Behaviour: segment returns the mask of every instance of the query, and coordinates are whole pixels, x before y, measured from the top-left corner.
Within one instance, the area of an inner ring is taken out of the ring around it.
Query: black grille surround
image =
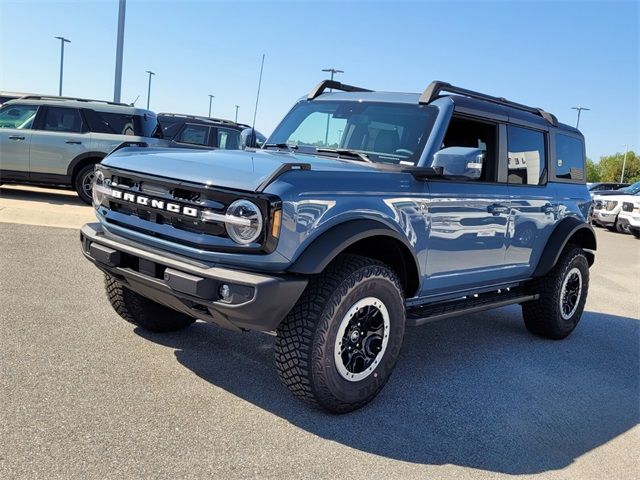
[[[622,210],[626,212],[632,212],[634,209],[634,204],[630,202],[623,202],[622,206]]]
[[[134,225],[111,218],[108,214],[104,217],[108,223],[169,241],[177,241],[171,236],[158,233],[158,229],[144,228],[145,222],[157,225],[169,225],[182,231],[227,239],[231,242],[223,222],[208,221],[204,222],[201,217],[203,210],[224,215],[229,205],[239,199],[251,200],[260,210],[263,218],[262,233],[255,243],[248,245],[211,245],[180,239],[179,242],[195,248],[211,251],[253,253],[272,253],[277,245],[277,237],[273,236],[271,229],[275,212],[282,208],[282,202],[277,196],[261,193],[225,189],[201,184],[192,183],[164,177],[159,177],[102,165],[98,167],[104,176],[104,186],[136,197],[141,196],[147,198],[149,203],[154,200],[154,208],[150,204],[142,205],[129,199],[108,197],[103,200],[101,207],[125,216],[134,216],[144,221]],[[165,207],[170,203],[174,211],[170,211],[165,208],[157,208],[158,202],[164,202]]]

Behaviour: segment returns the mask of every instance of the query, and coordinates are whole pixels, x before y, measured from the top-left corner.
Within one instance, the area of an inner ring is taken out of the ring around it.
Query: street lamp
[[[237,123],[238,119],[238,113],[239,105],[235,105],[235,123]]]
[[[625,153],[623,159],[623,163],[620,181],[620,183],[623,183],[624,174],[626,165],[626,161],[628,150],[629,145],[627,144],[625,144]]]
[[[59,96],[62,96],[63,70],[64,54],[64,44],[66,43],[70,43],[70,40],[60,36],[55,37],[55,38],[61,41],[61,48],[60,65],[59,88]]]
[[[115,68],[114,93],[114,102],[120,103],[121,99],[122,68],[123,57],[124,39],[125,18],[126,10],[126,0],[119,0],[118,22],[117,33],[116,61]]]
[[[150,104],[150,97],[151,83],[151,79],[154,74],[155,76],[155,73],[151,71],[146,71],[146,74],[147,72],[149,76],[148,79],[148,83],[147,102],[147,110],[149,110]]]
[[[212,108],[212,99],[216,96],[209,94],[209,108],[208,117],[211,118]]]
[[[577,107],[571,107],[571,109],[577,110],[578,114],[577,113],[577,118],[576,129],[580,128],[579,127],[579,123],[580,119],[581,111],[588,111],[591,109],[579,106]]]
[[[330,78],[332,82],[334,79],[334,74],[340,73],[344,73],[344,71],[330,67],[332,68],[326,68],[321,70],[324,72],[328,72],[332,75],[331,76]],[[327,118],[325,136],[325,143],[324,141],[325,147],[328,143],[328,135],[330,119],[330,114],[327,114]],[[329,91],[332,91],[331,87]]]

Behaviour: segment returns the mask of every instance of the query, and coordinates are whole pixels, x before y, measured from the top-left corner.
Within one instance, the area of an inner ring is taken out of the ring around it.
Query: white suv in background
[[[640,182],[620,190],[621,194],[611,195],[593,195],[594,205],[591,217],[592,223],[605,227],[613,231],[617,231],[621,233],[629,233],[628,227],[629,223],[625,220],[621,220],[620,215],[623,209],[623,203],[632,203],[640,198]]]
[[[163,134],[155,113],[120,103],[63,97],[51,97],[31,95],[4,103],[0,109],[0,183],[10,183],[65,186],[74,188],[82,201],[91,204],[94,165],[99,162],[115,147],[126,141],[143,142],[150,146],[168,146],[168,141],[162,140]]]
[[[631,198],[624,200],[621,206],[621,210],[618,216],[618,222],[622,227],[627,229],[631,233],[638,239],[640,239],[640,194],[636,194]]]

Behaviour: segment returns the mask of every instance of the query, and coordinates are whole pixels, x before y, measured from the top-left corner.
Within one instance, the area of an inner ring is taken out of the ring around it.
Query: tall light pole
[[[338,73],[344,73],[344,71],[332,67],[330,68],[326,68],[321,70],[324,72],[328,72],[332,75],[331,76],[330,78],[332,82],[334,79],[334,75]],[[327,118],[325,136],[325,146],[327,145],[328,141],[328,134],[330,119],[330,114],[327,114]],[[331,87],[329,91],[332,91]]]
[[[147,110],[149,110],[150,104],[150,97],[151,83],[151,79],[154,74],[155,76],[155,73],[151,71],[146,71],[146,74],[147,72],[149,76],[148,81],[147,104]]]
[[[114,94],[113,101],[117,103],[121,101],[122,64],[123,60],[124,31],[125,23],[126,0],[119,0],[118,26],[117,33],[116,66],[115,67]]]
[[[60,40],[61,42],[61,49],[60,64],[59,87],[59,91],[58,96],[62,96],[63,73],[64,55],[64,47],[65,43],[70,43],[70,40],[60,36],[55,37],[55,38]]]
[[[239,105],[235,105],[235,123],[237,123],[238,119],[238,113]]]
[[[579,127],[580,118],[581,114],[581,111],[588,111],[591,109],[579,106],[577,107],[571,107],[571,109],[577,110],[577,118],[576,129],[580,128]]]
[[[209,106],[208,117],[211,118],[212,108],[212,101],[215,96],[210,94],[209,95]]]
[[[623,183],[624,174],[626,165],[626,161],[628,150],[629,145],[627,144],[625,144],[625,153],[623,159],[623,163],[621,175],[620,179],[620,183]]]

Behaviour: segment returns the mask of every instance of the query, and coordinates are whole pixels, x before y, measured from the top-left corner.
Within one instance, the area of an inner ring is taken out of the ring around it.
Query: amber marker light
[[[281,226],[281,222],[282,210],[279,209],[274,212],[273,216],[272,227],[272,232],[271,232],[273,237],[278,238],[279,236],[280,228]]]

